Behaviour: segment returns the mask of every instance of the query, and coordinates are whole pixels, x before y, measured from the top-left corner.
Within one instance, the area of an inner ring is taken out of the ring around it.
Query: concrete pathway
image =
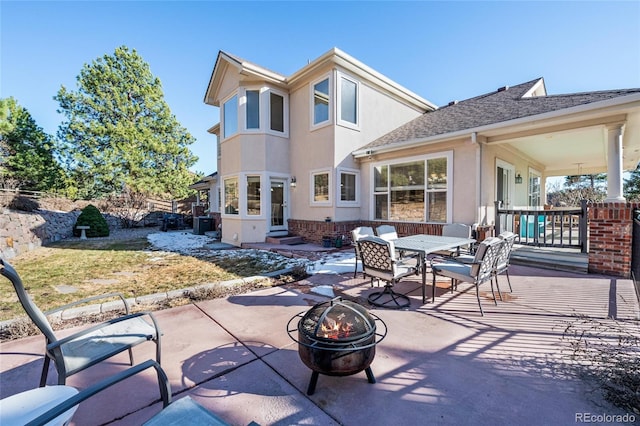
[[[575,424],[577,414],[626,414],[608,403],[587,384],[570,375],[562,355],[567,346],[562,337],[566,324],[581,314],[603,320],[609,317],[625,320],[638,319],[639,309],[632,281],[597,275],[579,275],[512,265],[511,278],[514,291],[495,307],[487,285],[482,294],[485,317],[479,315],[474,289],[462,283],[454,294],[448,291],[446,281],[440,284],[435,302],[422,305],[419,277],[401,282],[395,290],[411,295],[411,308],[399,311],[372,309],[386,324],[389,335],[377,346],[372,368],[378,383],[369,384],[364,373],[343,377],[320,376],[314,396],[305,395],[311,372],[299,359],[296,345],[285,332],[289,318],[328,298],[310,291],[317,286],[330,286],[336,294],[362,301],[371,290],[368,280],[353,277],[353,273],[318,273],[288,288],[280,287],[158,311],[156,315],[164,333],[162,365],[170,378],[174,399],[188,395],[233,425],[246,425],[253,421],[261,425],[390,425],[401,424],[488,425],[546,425]],[[155,376],[150,370],[103,392],[82,404],[74,418],[74,424],[87,425],[110,423],[118,425],[139,425],[161,409]],[[0,344],[0,398],[38,386],[44,339],[38,336]],[[124,355],[71,377],[67,384],[82,388],[127,367]],[[138,362],[153,357],[154,344],[144,344],[134,350]],[[48,381],[55,384],[56,374],[52,368]],[[509,288],[501,276],[502,290]]]

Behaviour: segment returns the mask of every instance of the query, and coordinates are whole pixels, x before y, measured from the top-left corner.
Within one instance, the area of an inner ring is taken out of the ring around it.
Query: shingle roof
[[[361,148],[362,150],[387,147],[404,142],[418,140],[507,121],[605,100],[640,92],[640,88],[636,89],[615,90],[555,95],[522,97],[542,79],[537,79],[504,89],[499,90],[452,104],[424,114]]]

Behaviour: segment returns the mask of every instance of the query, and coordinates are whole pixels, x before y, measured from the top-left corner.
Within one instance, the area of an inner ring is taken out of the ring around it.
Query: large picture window
[[[261,183],[260,176],[247,176],[247,215],[261,215]]]
[[[449,177],[450,155],[445,155],[397,163],[376,165],[373,169],[373,178],[374,192],[373,197],[374,219],[413,222],[439,222],[444,223],[448,221],[448,206],[450,198],[449,189]]]
[[[224,180],[224,206],[225,204],[224,212],[227,214],[239,214],[238,210],[239,202],[239,198],[238,177],[228,178]]]
[[[235,95],[223,103],[223,134],[225,139],[237,133],[238,127],[238,99],[237,95]]]

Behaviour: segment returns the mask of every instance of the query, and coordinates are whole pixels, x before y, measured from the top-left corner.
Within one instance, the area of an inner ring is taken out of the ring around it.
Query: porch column
[[[625,202],[626,200],[623,194],[623,177],[622,156],[623,142],[622,138],[623,134],[623,123],[607,126],[607,152],[608,156],[607,163],[607,198],[603,201],[608,202]]]

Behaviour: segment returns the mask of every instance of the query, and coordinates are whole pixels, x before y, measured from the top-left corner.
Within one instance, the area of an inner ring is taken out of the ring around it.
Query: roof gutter
[[[362,158],[377,154],[396,151],[432,143],[443,142],[464,137],[470,134],[478,134],[485,132],[493,131],[528,123],[538,121],[548,120],[598,109],[623,105],[629,103],[640,102],[640,93],[629,95],[597,102],[577,106],[525,117],[499,122],[477,127],[443,134],[435,135],[427,138],[413,139],[397,143],[390,146],[372,147],[357,150],[351,153],[354,158]]]

